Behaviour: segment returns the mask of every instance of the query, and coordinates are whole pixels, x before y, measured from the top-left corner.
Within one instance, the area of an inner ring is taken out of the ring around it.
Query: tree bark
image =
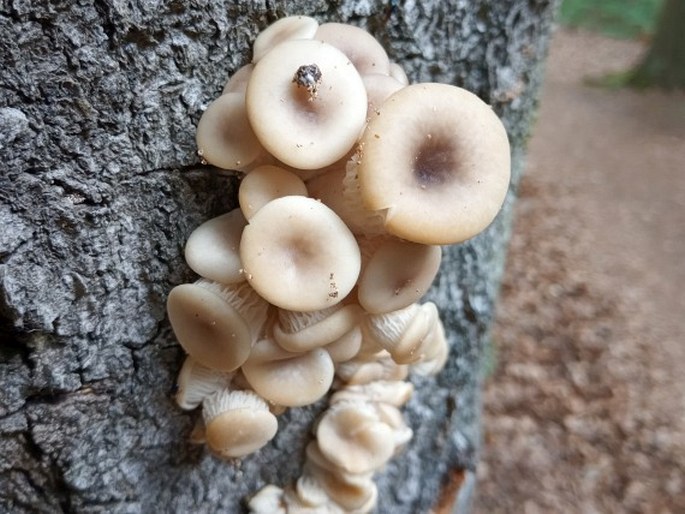
[[[148,513],[153,512],[243,512],[245,498],[267,483],[285,485],[298,475],[312,422],[326,403],[290,411],[279,418],[279,434],[265,449],[236,463],[221,462],[187,441],[196,414],[179,411],[170,396],[183,355],[165,319],[165,296],[175,284],[194,280],[182,257],[182,247],[192,229],[208,218],[235,207],[236,179],[215,175],[197,161],[194,128],[204,106],[219,93],[227,77],[249,59],[250,45],[258,31],[285,14],[308,14],[320,20],[351,22],[371,30],[414,81],[437,81],[457,84],[476,92],[502,116],[511,138],[514,168],[512,188],[502,212],[486,232],[466,243],[446,249],[442,269],[429,296],[441,309],[452,351],[446,369],[435,378],[413,378],[417,391],[404,413],[415,434],[408,448],[378,475],[380,513],[448,512],[468,505],[479,448],[480,382],[489,327],[502,268],[525,141],[531,123],[555,0],[358,2],[217,0],[102,2],[91,0],[30,3],[17,0],[0,3],[0,262],[0,512]]]
[[[666,89],[685,88],[685,30],[685,3],[681,0],[666,0],[662,8],[654,37],[647,53],[642,61],[630,74],[627,84],[640,88],[655,86]]]

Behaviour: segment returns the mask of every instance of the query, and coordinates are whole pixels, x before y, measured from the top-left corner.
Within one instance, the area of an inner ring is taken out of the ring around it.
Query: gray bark
[[[404,411],[415,436],[408,448],[379,475],[379,513],[425,513],[456,490],[462,503],[468,501],[479,448],[479,392],[485,345],[501,272],[526,135],[531,122],[555,0],[357,2],[220,0],[31,2],[17,0],[0,3],[0,512],[243,512],[243,499],[267,483],[283,485],[298,475],[312,420],[326,403],[290,411],[280,418],[277,438],[260,452],[231,465],[186,442],[195,415],[178,410],[170,396],[183,355],[165,319],[165,296],[175,284],[194,280],[182,257],[182,247],[191,230],[204,220],[234,206],[235,180],[215,175],[197,162],[193,132],[203,106],[218,95],[227,76],[248,60],[255,33],[282,15],[304,13],[326,21],[346,21],[368,28],[407,70],[412,81],[437,81],[457,84],[476,92],[502,116],[512,141],[514,169],[513,189],[494,225],[472,241],[446,250],[441,274],[429,296],[440,306],[451,345],[451,358],[438,378],[413,378],[418,391]]]

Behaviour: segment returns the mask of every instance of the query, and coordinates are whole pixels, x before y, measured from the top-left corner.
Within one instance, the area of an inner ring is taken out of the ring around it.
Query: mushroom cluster
[[[203,223],[189,236],[184,253],[188,264],[201,278],[194,283],[178,285],[169,293],[167,309],[177,339],[188,355],[178,378],[177,404],[184,409],[202,408],[203,418],[191,437],[227,460],[244,456],[266,445],[278,432],[277,416],[289,407],[307,406],[333,392],[307,449],[303,474],[292,487],[267,486],[249,502],[253,513],[329,512],[367,513],[375,507],[377,493],[372,477],[413,435],[398,409],[411,397],[412,385],[405,381],[410,369],[423,375],[437,374],[447,360],[448,345],[436,305],[420,301],[439,271],[442,245],[462,242],[485,229],[499,211],[509,184],[509,146],[506,132],[494,112],[475,95],[455,86],[431,83],[409,85],[405,74],[371,35],[357,27],[335,23],[320,24],[307,16],[290,16],[271,25],[254,40],[253,60],[230,77],[221,96],[208,105],[197,126],[198,153],[206,164],[240,173],[239,208]]]

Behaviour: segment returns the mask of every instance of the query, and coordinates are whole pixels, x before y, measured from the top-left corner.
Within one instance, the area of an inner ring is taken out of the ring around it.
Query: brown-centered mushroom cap
[[[293,353],[285,351],[270,339],[263,339],[253,347],[250,357],[243,365],[241,369],[245,377],[254,390],[262,397],[277,404],[285,406],[301,406],[311,404],[323,396],[329,389],[332,383],[334,375],[334,365],[329,355],[325,350],[318,348],[305,353]]]
[[[257,62],[272,49],[276,46],[286,41],[301,39],[312,39],[319,26],[318,22],[313,18],[305,16],[289,16],[280,19],[270,25],[259,33],[253,45],[253,63]]]
[[[206,427],[206,441],[208,446],[221,457],[228,458],[242,457],[261,448],[273,438],[277,431],[277,419],[269,410],[266,402],[256,394],[250,391],[234,391],[224,390],[218,392],[206,399],[203,403],[203,415]]]
[[[185,250],[185,259],[190,268],[202,277],[225,284],[233,284],[245,280],[240,259],[239,246],[243,229],[247,223],[240,209],[235,209],[227,213],[214,218],[202,224],[192,232],[186,243]]]
[[[282,43],[266,54],[256,65],[247,88],[246,97],[247,113],[252,127],[262,145],[275,157],[286,164],[300,169],[307,170],[325,167],[342,158],[354,145],[365,122],[367,103],[365,88],[360,76],[344,54],[332,46],[319,41],[307,40],[296,40]],[[313,72],[298,75],[304,67],[312,68]]]
[[[250,328],[242,315],[221,296],[210,290],[197,284],[184,284],[174,287],[168,296],[167,307],[170,323],[179,342],[186,352],[201,364],[212,369],[227,371],[232,371],[239,367],[248,357],[252,343]]]
[[[339,303],[354,287],[360,271],[360,258],[359,249],[353,235],[336,214],[322,203],[310,198],[295,196],[288,196],[271,201],[259,210],[250,220],[243,232],[240,249],[243,266],[249,283],[269,302],[281,308],[294,311],[311,311],[325,308]]]
[[[419,300],[428,290],[439,269],[441,258],[441,248],[437,246],[432,246],[397,240],[388,240],[383,243],[373,254],[361,273],[358,285],[358,298],[362,307],[369,313],[379,313],[388,312],[404,308]]]
[[[263,165],[252,170],[242,179],[239,189],[239,198],[240,209],[246,218],[250,219],[258,210],[270,201],[285,196],[307,196],[307,188],[300,177],[282,168],[271,165]]]
[[[245,106],[244,94],[236,92],[222,95],[209,104],[199,121],[196,133],[196,140],[198,148],[198,154],[207,162],[223,169],[243,169],[248,166],[263,153],[263,149],[249,123]]]
[[[396,92],[381,105],[379,115],[372,118],[361,140],[363,154],[359,170],[359,177],[364,204],[371,210],[386,211],[385,228],[397,237],[424,244],[451,244],[469,239],[487,227],[500,209],[508,188],[510,173],[509,145],[505,129],[491,108],[472,93],[451,85],[430,83],[410,85]]]
[[[323,41],[337,48],[347,56],[361,74],[389,74],[389,58],[384,48],[371,34],[360,28],[352,25],[339,23],[326,23],[320,25],[314,36],[314,39]]]

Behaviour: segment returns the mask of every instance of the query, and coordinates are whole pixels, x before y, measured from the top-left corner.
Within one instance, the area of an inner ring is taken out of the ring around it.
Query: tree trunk
[[[661,11],[654,38],[646,55],[637,68],[630,73],[627,84],[640,88],[656,86],[668,89],[685,88],[685,29],[685,3],[681,0],[666,0]]]
[[[230,465],[187,442],[196,414],[180,411],[170,397],[183,356],[165,317],[165,296],[175,284],[194,280],[183,259],[182,247],[192,229],[208,218],[235,206],[235,179],[214,175],[197,161],[194,128],[204,106],[219,93],[226,78],[249,59],[249,47],[258,31],[285,14],[308,14],[320,20],[356,23],[370,30],[408,71],[411,80],[455,83],[476,92],[502,116],[511,138],[514,168],[513,186],[502,212],[486,232],[465,244],[445,249],[442,270],[429,296],[440,306],[452,351],[446,369],[435,378],[413,378],[417,391],[404,413],[415,435],[408,448],[378,475],[380,513],[451,512],[468,504],[479,450],[479,408],[481,369],[503,261],[525,141],[533,113],[555,0],[357,2],[212,0],[105,2],[60,0],[33,4],[19,1],[0,1],[0,228],[0,512],[243,512],[243,499],[268,482],[283,486],[299,474],[312,423],[326,402],[290,411],[279,418],[279,434],[264,450]]]

